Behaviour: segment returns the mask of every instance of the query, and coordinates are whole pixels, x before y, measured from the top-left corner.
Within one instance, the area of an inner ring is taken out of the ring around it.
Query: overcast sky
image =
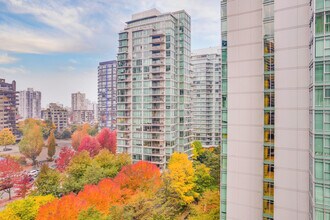
[[[154,8],[156,8],[162,12],[169,12],[184,9],[189,13],[192,19],[192,49],[196,49],[220,45],[220,0],[91,0],[87,1],[71,0],[42,1],[38,0],[0,0],[0,78],[4,78],[8,81],[16,80],[19,91],[31,87],[42,92],[42,106],[44,107],[51,102],[59,102],[70,107],[71,93],[79,91],[86,93],[87,98],[93,101],[97,101],[97,68],[98,62],[115,59],[118,45],[118,32],[124,28],[125,22],[130,20],[131,14]]]

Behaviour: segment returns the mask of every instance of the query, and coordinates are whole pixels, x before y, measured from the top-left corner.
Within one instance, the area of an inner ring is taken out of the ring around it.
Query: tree
[[[212,187],[219,188],[220,184],[220,147],[215,147],[217,148],[212,148],[206,149],[198,156],[197,161],[199,161],[201,163],[206,165],[206,167],[210,168],[210,174],[213,179],[212,182]]]
[[[103,148],[107,149],[114,154],[116,154],[117,143],[116,142],[116,131],[110,131],[110,129],[108,128],[103,128],[97,136],[97,139],[101,146]]]
[[[218,190],[214,191],[209,190],[205,192],[203,196],[197,204],[192,205],[191,218],[190,216],[189,220],[202,220],[206,219],[211,220],[216,220],[220,219],[220,193]]]
[[[68,147],[63,147],[60,152],[59,154],[59,158],[56,161],[57,169],[61,172],[65,171],[66,168],[69,164],[71,160],[75,154],[75,151]]]
[[[125,188],[131,190],[134,194],[137,190],[142,191],[151,191],[156,192],[159,188],[161,184],[161,174],[159,168],[155,165],[145,161],[140,161],[135,164],[126,166],[122,168],[122,169],[114,179],[114,182],[118,183],[122,187],[120,188]]]
[[[33,165],[35,165],[37,156],[41,153],[44,143],[40,126],[36,123],[33,122],[25,126],[24,130],[23,131],[23,137],[21,141],[19,143],[19,148],[20,152],[28,158],[29,158],[33,161]]]
[[[78,152],[85,150],[88,152],[89,152],[90,156],[93,157],[98,154],[98,153],[100,150],[100,145],[96,138],[92,137],[88,135],[89,136],[84,137],[81,142],[78,148]]]
[[[65,196],[60,199],[56,199],[40,208],[36,220],[56,220],[61,219],[65,220],[78,219],[78,216],[80,212],[87,209],[88,208],[86,202],[80,199],[76,196],[74,194],[70,194]]]
[[[85,182],[87,180],[84,178],[84,174],[85,174],[87,169],[92,166],[92,159],[87,151],[82,151],[77,154],[73,157],[66,170],[67,175],[63,183],[63,189],[65,193],[73,192],[76,193],[83,189],[84,185],[89,184]]]
[[[106,219],[105,216],[102,215],[99,211],[94,208],[89,208],[86,210],[84,210],[80,212],[78,216],[78,220],[104,220]]]
[[[4,146],[4,150],[6,150],[6,146],[8,145],[15,144],[16,140],[16,138],[13,134],[10,129],[6,128],[5,128],[0,131],[0,146]]]
[[[197,141],[195,141],[191,144],[193,155],[193,159],[196,160],[198,158],[201,153],[203,153],[204,150],[201,142],[196,140]]]
[[[73,133],[71,137],[72,139],[72,146],[76,151],[80,145],[83,138],[87,136],[88,136],[88,132],[90,128],[90,126],[89,124],[85,124],[77,128],[77,130]]]
[[[41,168],[40,172],[35,182],[35,186],[36,188],[35,193],[38,195],[48,195],[59,196],[60,194],[60,173],[56,170],[50,169],[47,165],[43,165]]]
[[[24,198],[26,199],[17,200],[8,204],[4,210],[0,212],[0,219],[5,220],[34,220],[36,217],[38,213],[39,207],[40,207],[54,200],[54,197],[50,195],[46,195],[48,196],[31,196]]]
[[[210,174],[210,168],[206,167],[205,164],[201,164],[200,162],[196,161],[195,161],[193,165],[195,172],[195,181],[194,179],[195,184],[194,191],[200,194],[204,192],[206,190],[212,188],[213,179]]]
[[[51,131],[50,135],[49,136],[47,141],[48,155],[49,159],[53,159],[51,158],[55,155],[56,149],[56,144],[55,140],[54,131]]]
[[[18,178],[15,183],[15,191],[16,195],[20,197],[25,198],[25,197],[31,188],[33,184],[32,180],[31,182],[31,177],[27,176],[29,175],[25,173],[22,173]]]
[[[9,195],[9,200],[11,200],[11,189],[14,185],[18,178],[22,169],[20,165],[16,162],[10,158],[6,158],[0,161],[0,190],[2,190],[8,193]]]
[[[182,204],[184,205],[189,204],[194,201],[194,200],[198,195],[197,193],[193,191],[193,190],[195,186],[194,179],[195,179],[195,175],[192,162],[189,160],[187,155],[182,153],[174,153],[171,157],[168,166],[169,174],[169,178],[171,182],[171,186],[179,196],[182,200]]]

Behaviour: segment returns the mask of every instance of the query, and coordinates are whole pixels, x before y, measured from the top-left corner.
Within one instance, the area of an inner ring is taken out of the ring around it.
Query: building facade
[[[119,33],[119,42],[117,78],[118,101],[117,106],[117,140],[119,152],[127,152],[132,155],[133,162],[145,160],[164,168],[171,154],[176,151],[191,154],[190,144],[193,138],[191,127],[191,79],[190,58],[191,54],[190,23],[190,17],[184,10],[170,13],[161,13],[155,9],[132,15],[132,20],[127,22],[124,30]]]
[[[196,140],[200,140],[204,147],[219,146],[221,137],[220,138],[221,124],[221,52],[220,47],[214,47],[212,48],[207,48],[193,51],[191,61],[193,67],[192,82],[192,126],[194,134]]]
[[[94,111],[92,110],[76,110],[72,112],[71,119],[71,123],[76,124],[82,124],[86,123],[93,124],[95,123]]]
[[[39,91],[34,91],[33,88],[28,88],[27,90],[21,91],[19,93],[19,99],[18,112],[21,119],[33,118],[40,119],[41,117],[41,92]]]
[[[223,129],[222,136],[227,138],[222,140],[221,175],[221,219],[261,219],[265,220],[280,219],[325,219],[329,218],[326,201],[327,195],[325,178],[318,182],[313,175],[315,162],[314,144],[311,137],[315,128],[313,124],[314,120],[327,122],[320,115],[326,117],[321,109],[309,108],[315,104],[312,76],[314,47],[311,35],[315,31],[309,27],[312,26],[315,1],[304,0],[298,1],[274,0],[261,1],[257,0],[222,0],[222,53],[223,70],[222,91],[226,90],[227,118],[223,116],[223,121],[227,121],[227,132]],[[324,14],[325,6],[319,13]],[[324,171],[326,165],[322,159]],[[324,26],[327,21],[324,16]]]
[[[110,61],[100,62],[98,68],[98,119],[100,127],[107,127],[112,130],[116,130],[117,118],[117,61],[112,60]]]
[[[72,111],[79,110],[87,110],[87,103],[88,105],[86,98],[86,94],[84,93],[79,92],[75,93],[72,93],[71,96],[71,105]]]
[[[61,105],[54,103],[50,103],[48,108],[44,110],[42,110],[42,119],[44,120],[48,120],[52,121],[55,125],[58,132],[63,131],[66,127],[67,129],[68,121],[68,111]]]
[[[7,128],[11,129],[11,131],[15,134],[17,134],[17,128],[16,124],[17,120],[17,101],[16,82],[12,80],[12,83],[7,83],[6,84],[5,79],[0,79],[0,130]]]

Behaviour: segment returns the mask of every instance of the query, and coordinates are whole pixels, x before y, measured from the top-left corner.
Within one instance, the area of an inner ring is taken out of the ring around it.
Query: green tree
[[[19,143],[19,151],[25,156],[33,161],[33,165],[35,165],[37,156],[41,153],[44,142],[40,125],[33,121],[31,121],[31,122],[25,125],[23,129],[23,137],[21,141]]]
[[[220,147],[216,147],[216,148],[205,149],[198,157],[197,159],[200,163],[205,164],[206,167],[210,168],[210,175],[211,175],[213,179],[212,182],[212,186],[216,188],[219,188],[220,184]]]
[[[193,154],[193,158],[194,160],[198,158],[203,152],[204,151],[201,141],[196,141],[198,140],[194,141],[191,145]]]
[[[60,194],[60,173],[56,170],[50,169],[47,165],[43,165],[41,168],[40,172],[35,182],[35,185],[36,189],[34,193],[38,195],[48,195],[50,194],[55,196],[59,196]]]
[[[55,154],[56,150],[56,144],[55,140],[54,131],[51,131],[50,135],[49,135],[47,143],[48,152],[48,156],[51,160],[52,158]]]
[[[219,190],[212,191],[208,190],[207,192],[206,190],[203,196],[197,204],[193,204],[191,210],[191,216],[187,219],[192,220],[206,220],[204,219],[211,220],[216,220],[220,219],[220,194]]]
[[[78,216],[78,220],[104,220],[107,218],[100,213],[100,212],[93,208],[89,208],[86,210],[84,210],[80,212]]]
[[[65,179],[63,185],[63,189],[65,193],[73,192],[76,193],[83,189],[84,185],[86,184],[84,176],[88,168],[92,166],[92,159],[87,151],[82,151],[73,157],[69,165],[66,170],[67,177]]]
[[[195,174],[195,181],[194,179],[195,184],[194,191],[200,194],[201,194],[208,189],[212,188],[213,181],[214,181],[210,174],[210,168],[209,168],[204,164],[199,163],[201,162],[195,161],[193,165],[194,166]]]
[[[4,150],[6,150],[6,146],[8,145],[15,144],[16,140],[16,138],[13,134],[10,129],[6,128],[5,128],[0,131],[0,146],[4,146]]]

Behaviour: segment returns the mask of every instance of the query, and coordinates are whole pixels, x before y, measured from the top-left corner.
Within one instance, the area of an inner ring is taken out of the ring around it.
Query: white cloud
[[[75,1],[75,3],[68,0],[44,1],[31,0],[27,1],[23,0],[0,0],[4,3],[10,13],[24,15],[32,15],[37,22],[35,26],[27,26],[17,21],[10,24],[0,24],[0,50],[28,53],[78,52],[117,50],[117,35],[118,31],[124,28],[124,23],[130,19],[131,14],[152,8],[156,8],[163,12],[174,11],[184,9],[192,16],[192,38],[193,42],[205,43],[210,42],[211,46],[219,42],[220,34],[220,0],[208,0],[207,2],[202,0],[139,0],[141,1],[121,0]]]
[[[25,67],[19,66],[21,67],[0,67],[0,78],[4,78],[5,76],[12,75],[19,75],[28,73],[28,71]]]
[[[6,53],[0,53],[0,64],[7,64],[16,62],[18,59],[16,57],[10,56]]]

